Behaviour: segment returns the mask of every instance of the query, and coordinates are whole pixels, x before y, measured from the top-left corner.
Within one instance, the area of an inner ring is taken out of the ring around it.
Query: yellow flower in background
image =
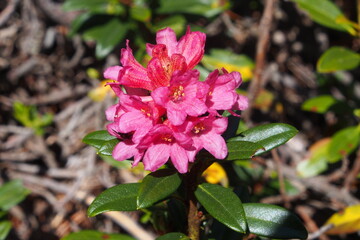
[[[99,102],[104,100],[107,95],[112,95],[110,96],[115,97],[115,95],[110,86],[106,85],[109,82],[114,82],[111,80],[104,80],[100,82],[98,86],[90,91],[89,90],[88,96],[94,101]]]
[[[329,218],[325,224],[326,225],[332,225],[333,227],[328,231],[325,233],[331,235],[344,234],[356,232],[360,230],[360,204],[356,204],[358,205],[353,205],[346,208],[339,212],[334,214]]]
[[[214,184],[221,183],[221,185],[226,186],[224,187],[228,186],[228,178],[224,169],[219,163],[216,162],[211,165],[204,171],[203,176],[208,183]]]

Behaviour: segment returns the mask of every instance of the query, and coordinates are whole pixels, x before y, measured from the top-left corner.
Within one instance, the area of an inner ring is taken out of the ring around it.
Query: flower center
[[[199,123],[197,124],[193,127],[192,131],[194,134],[198,134],[205,130],[206,129],[203,123]]]
[[[174,139],[173,140],[173,136],[169,134],[166,134],[161,136],[161,140],[162,140],[168,143],[172,143]]]
[[[173,102],[178,102],[182,101],[185,96],[184,89],[184,88],[181,84],[180,86],[173,88],[171,96],[170,96]]]
[[[151,117],[151,113],[147,110],[149,109],[145,109],[143,107],[140,111],[146,116],[150,118]]]

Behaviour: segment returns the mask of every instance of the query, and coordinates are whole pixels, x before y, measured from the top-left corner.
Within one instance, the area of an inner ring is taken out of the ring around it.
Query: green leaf
[[[137,197],[140,187],[140,183],[130,183],[126,184],[121,184],[110,188],[106,190],[96,197],[89,207],[87,212],[89,217],[93,217],[101,213],[109,211],[133,211],[137,210]]]
[[[210,55],[204,55],[204,56],[201,62],[207,68],[212,71],[216,69],[220,69],[225,68],[228,72],[237,71],[241,73],[244,81],[248,80],[252,78],[253,74],[252,72],[254,68],[254,62],[248,57],[244,55],[238,55],[233,52],[228,50],[218,49],[210,49]]]
[[[25,188],[20,180],[13,180],[3,184],[0,188],[0,209],[6,211],[10,209],[12,207],[23,201],[30,192],[31,191]]]
[[[72,233],[61,239],[62,240],[135,240],[135,238],[133,238],[127,235],[121,234],[111,234],[100,232],[93,230],[85,230],[74,233]]]
[[[180,15],[173,15],[175,16],[170,16],[156,23],[152,28],[152,30],[154,33],[164,28],[169,27],[173,29],[175,31],[176,35],[179,35],[184,32],[185,29],[186,19],[184,16]]]
[[[194,14],[199,15],[210,18],[219,14],[229,8],[229,4],[226,0],[225,4],[221,4],[221,2],[217,0],[186,0],[178,1],[160,0],[160,6],[157,12],[161,14],[182,13]]]
[[[292,238],[305,239],[307,238],[307,232],[301,221],[293,214],[287,210],[278,206],[266,204],[254,203],[247,203],[243,204],[250,233],[265,237],[273,238],[288,239]]]
[[[130,8],[130,14],[131,18],[135,19],[135,20],[143,22],[147,22],[151,20],[151,10],[147,7],[145,6],[135,5]]]
[[[121,42],[124,38],[128,30],[128,24],[122,23],[120,19],[116,16],[112,17],[106,17],[102,16],[101,18],[102,22],[97,23],[99,24],[89,26],[86,30],[83,31],[83,36],[85,40],[96,41],[97,45],[96,46],[96,58],[103,58],[113,50],[115,46]],[[94,16],[93,22],[96,18],[100,18],[100,16]]]
[[[243,207],[241,202],[239,198],[230,189],[217,185],[207,183],[203,183],[198,186],[195,192],[195,196],[202,205],[210,214],[213,217],[228,227],[238,232],[245,233],[247,226]]]
[[[266,124],[255,127],[247,130],[243,132],[239,136],[229,139],[228,142],[241,141],[246,141],[255,143],[260,145],[264,148],[259,150],[255,153],[256,156],[268,151],[281,145],[285,143],[297,134],[297,129],[291,125],[280,123],[269,123],[271,124]]]
[[[332,138],[329,146],[328,155],[328,159],[330,163],[332,163],[336,162],[341,159],[345,156],[350,154],[351,153],[358,147],[360,140],[360,125],[358,126],[354,126],[345,128],[337,132]]]
[[[171,169],[161,169],[157,171],[149,174],[143,179],[143,180],[140,186],[139,193],[137,199],[137,207],[138,209],[142,208],[146,208],[151,206],[155,203],[165,198],[177,190],[181,183],[181,179],[178,173]]]
[[[324,113],[328,111],[329,108],[333,105],[339,101],[330,95],[322,95],[306,100],[302,105],[302,110],[320,113]]]
[[[157,238],[155,239],[158,240],[190,240],[190,238],[188,238],[185,234],[178,232],[174,232],[172,233],[168,233]]]
[[[329,0],[291,0],[297,3],[300,8],[307,12],[312,20],[320,24],[330,28],[342,31],[346,31],[355,36],[357,32],[356,29],[356,24],[347,19],[337,6],[333,2]]]
[[[228,155],[226,159],[229,160],[240,160],[251,159],[254,155],[259,149],[264,149],[262,148],[264,147],[259,144],[248,141],[232,141],[227,143],[228,151]],[[230,138],[229,141],[231,140]]]
[[[5,240],[8,234],[11,229],[11,222],[9,221],[1,221],[0,224],[0,240]]]
[[[100,153],[97,154],[102,158],[100,159],[102,159],[110,165],[119,169],[121,169],[125,168],[130,169],[132,165],[132,161],[128,160],[119,161],[115,160],[112,156],[106,155],[104,155]]]
[[[111,140],[110,140],[106,142],[99,148],[98,153],[102,155],[108,156],[112,156],[112,152],[114,148],[119,142],[119,140],[117,139],[113,139]]]
[[[89,11],[94,14],[94,13],[101,14],[115,14],[119,15],[124,13],[125,12],[125,8],[120,4],[116,1],[110,0],[85,0],[87,1],[81,0],[66,0],[63,6],[64,11],[69,11],[82,10]]]
[[[103,145],[104,144],[108,141],[116,139],[117,138],[111,135],[105,130],[101,130],[99,131],[95,131],[88,134],[84,137],[82,141],[86,144],[87,144],[96,148],[96,149],[100,149]]]
[[[356,53],[349,49],[343,47],[339,47],[335,46],[336,47],[332,47],[324,52],[319,59],[317,63],[317,71],[321,73],[327,73],[342,70],[350,70],[354,69],[360,65],[360,54]]]

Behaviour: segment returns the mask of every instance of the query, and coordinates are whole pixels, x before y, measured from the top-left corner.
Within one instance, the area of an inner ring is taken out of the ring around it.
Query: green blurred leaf
[[[310,147],[308,153],[309,153],[309,157],[305,160],[301,161],[297,166],[297,170],[298,174],[302,177],[310,177],[315,176],[324,171],[327,169],[328,156],[328,152],[331,140],[330,138],[325,138],[316,142],[311,146]]]
[[[175,31],[176,35],[179,35],[183,33],[185,29],[186,19],[184,16],[180,15],[173,15],[175,16],[170,16],[156,23],[152,28],[152,30],[154,33],[164,28],[169,27],[173,29]]]
[[[293,238],[302,239],[306,239],[308,234],[305,228],[300,220],[293,214],[287,210],[278,206],[266,204],[256,203],[246,203],[243,204],[249,229],[251,233],[261,236],[272,238],[288,239]]]
[[[330,95],[322,95],[306,100],[302,105],[302,110],[320,113],[324,113],[328,111],[329,108],[333,105],[339,101]]]
[[[119,161],[115,160],[112,156],[106,155],[104,155],[100,153],[97,154],[102,158],[100,159],[102,159],[110,165],[119,169],[123,169],[124,168],[128,169],[131,168],[132,164],[132,161],[128,160]]]
[[[229,189],[215,184],[204,183],[199,185],[195,191],[195,195],[198,200],[202,205],[210,214],[213,217],[228,227],[238,232],[245,233],[247,228],[247,225],[244,212],[241,201],[236,195],[236,194]]]
[[[236,141],[236,140],[229,139],[229,142],[227,143],[228,151],[228,155],[226,159],[229,160],[240,160],[251,159],[259,149],[263,149],[263,146],[257,143],[255,143],[248,141],[244,141],[240,140]]]
[[[217,49],[210,49],[210,55],[204,55],[204,56],[201,62],[207,68],[211,71],[224,68],[229,72],[235,71],[240,72],[244,81],[251,79],[253,75],[254,63],[250,58],[245,55],[240,55],[233,52],[229,50]]]
[[[341,130],[334,134],[332,138],[329,146],[328,155],[328,160],[331,164],[332,163],[336,162],[341,159],[345,156],[350,154],[351,153],[358,147],[360,140],[360,127],[358,126],[351,126],[353,127],[348,127]]]
[[[157,171],[149,174],[142,180],[140,187],[137,199],[137,205],[138,209],[150,207],[155,203],[165,198],[177,190],[177,189],[181,183],[181,179],[178,173],[171,169],[161,169]]]
[[[131,18],[135,19],[135,20],[143,22],[147,22],[151,20],[151,11],[148,7],[139,5],[135,5],[130,8],[130,14]]]
[[[96,41],[96,58],[103,58],[111,52],[117,44],[119,44],[124,38],[128,30],[128,24],[124,23],[116,16],[112,17],[108,17],[102,16],[101,23],[95,25],[87,26],[86,30],[83,30],[83,36],[85,40]],[[98,18],[101,16],[96,16],[94,18]],[[92,21],[96,21],[93,18]]]
[[[155,239],[158,240],[190,240],[190,238],[188,238],[185,234],[177,232],[172,232],[174,233],[168,233],[157,238]]]
[[[63,240],[135,240],[135,238],[133,238],[127,235],[121,234],[110,234],[97,231],[93,230],[84,230],[74,233],[72,233],[60,239]]]
[[[121,184],[110,188],[106,190],[96,197],[89,207],[87,212],[89,217],[93,217],[101,213],[109,211],[133,211],[137,210],[137,197],[140,187],[140,183],[130,183],[126,184]]]
[[[0,224],[0,240],[5,240],[8,234],[11,229],[11,222],[9,221],[1,221]]]
[[[230,5],[228,1],[212,0],[184,0],[178,1],[160,0],[160,6],[157,11],[157,12],[161,14],[184,13],[199,15],[210,18],[219,14],[229,8]]]
[[[81,0],[66,0],[64,4],[63,5],[63,9],[66,11],[84,10],[92,13],[101,14],[115,14],[119,15],[124,13],[125,9],[118,1],[114,0],[85,0],[87,1]]]
[[[256,156],[268,151],[281,145],[285,143],[297,134],[297,129],[291,125],[280,123],[269,123],[271,124],[266,124],[255,127],[247,130],[243,132],[239,136],[229,139],[228,142],[241,141],[246,141],[255,143],[260,145],[264,148],[259,150],[255,153]]]
[[[317,71],[321,73],[327,73],[342,70],[350,70],[355,68],[359,66],[360,64],[360,54],[358,54],[349,49],[343,47],[339,47],[335,46],[336,47],[332,47],[324,52],[319,59],[317,63]]]
[[[12,207],[23,201],[30,192],[31,191],[25,188],[20,180],[12,180],[0,186],[0,209],[6,211],[10,209]]]
[[[95,131],[90,133],[85,136],[82,140],[84,143],[94,147],[97,149],[99,149],[108,141],[116,139],[117,138],[111,135],[105,130],[101,130],[99,131]]]
[[[312,20],[320,24],[330,28],[342,31],[346,31],[355,36],[357,33],[357,25],[346,18],[339,8],[330,0],[291,0],[297,3],[300,8],[307,12]]]

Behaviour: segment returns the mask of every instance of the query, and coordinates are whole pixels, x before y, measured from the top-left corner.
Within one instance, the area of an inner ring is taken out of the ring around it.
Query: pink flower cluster
[[[110,107],[106,112],[107,119],[113,123],[107,125],[108,132],[121,140],[115,147],[113,151],[113,158],[120,161],[134,157],[133,166],[142,161],[146,170],[155,171],[170,159],[175,168],[181,173],[187,173],[189,162],[194,162],[196,154],[204,148],[218,159],[224,159],[227,155],[227,147],[225,141],[221,135],[227,128],[227,118],[221,116],[217,111],[228,110],[243,110],[247,108],[248,102],[246,97],[235,93],[242,81],[241,76],[238,72],[228,73],[224,68],[221,73],[217,70],[211,73],[204,82],[199,81],[199,72],[193,69],[200,61],[204,54],[205,34],[200,32],[191,32],[189,28],[187,32],[178,42],[173,30],[168,27],[156,33],[156,44],[147,44],[147,52],[152,57],[146,68],[137,62],[133,55],[128,42],[126,48],[121,50],[121,65],[108,68],[104,74],[105,78],[115,80],[110,85],[119,98],[119,103]]]

